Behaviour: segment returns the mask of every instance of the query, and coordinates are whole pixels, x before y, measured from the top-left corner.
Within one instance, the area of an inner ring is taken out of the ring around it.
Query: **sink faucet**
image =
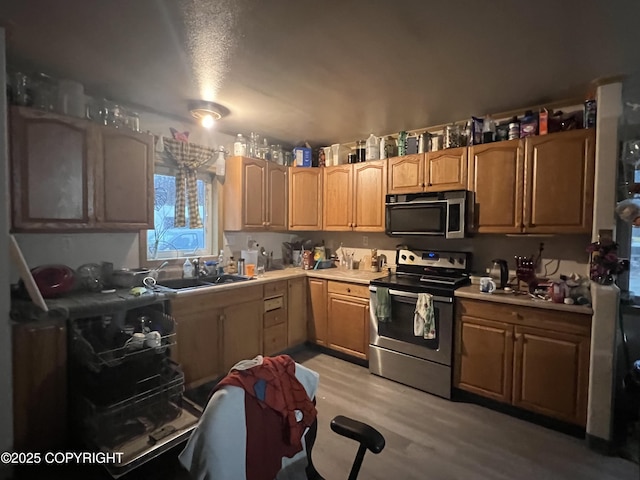
[[[200,275],[200,257],[199,257],[192,259],[192,263],[194,270],[194,275],[196,280],[199,279]]]

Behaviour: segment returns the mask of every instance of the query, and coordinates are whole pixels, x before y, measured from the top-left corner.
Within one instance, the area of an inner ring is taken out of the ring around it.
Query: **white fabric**
[[[244,397],[245,393],[241,387],[225,386],[214,393],[187,444],[179,456],[179,461],[190,473],[194,480],[246,480],[246,429]],[[307,464],[305,443],[303,438],[303,450],[291,458],[282,458],[282,469],[277,476],[277,480],[295,480],[305,478],[304,471]],[[296,363],[295,375],[305,389],[310,399],[315,398],[319,379],[318,373]],[[239,362],[245,364],[252,361]]]
[[[432,295],[427,293],[419,293],[416,305],[414,319],[414,336],[421,336],[426,339],[436,339],[435,318]]]

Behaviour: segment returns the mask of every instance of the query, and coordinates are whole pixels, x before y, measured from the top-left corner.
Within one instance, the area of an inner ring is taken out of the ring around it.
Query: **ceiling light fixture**
[[[229,110],[224,107],[223,106],[213,102],[201,101],[193,101],[189,106],[191,115],[205,128],[210,128],[214,125],[216,121],[229,114]]]

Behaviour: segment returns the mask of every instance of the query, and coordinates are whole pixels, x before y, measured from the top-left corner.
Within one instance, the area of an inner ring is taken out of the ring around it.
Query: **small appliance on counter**
[[[489,276],[494,280],[498,289],[503,289],[507,286],[509,281],[509,277],[508,264],[506,260],[502,259],[492,259],[492,265],[489,272]]]

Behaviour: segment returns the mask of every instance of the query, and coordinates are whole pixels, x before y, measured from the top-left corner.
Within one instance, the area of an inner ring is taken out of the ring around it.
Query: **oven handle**
[[[390,295],[418,299],[418,293],[400,291],[394,289],[390,289],[389,292]],[[453,303],[453,298],[449,297],[436,296],[432,296],[432,300],[435,302],[449,303]],[[378,290],[376,286],[369,286],[369,290],[374,293]]]

